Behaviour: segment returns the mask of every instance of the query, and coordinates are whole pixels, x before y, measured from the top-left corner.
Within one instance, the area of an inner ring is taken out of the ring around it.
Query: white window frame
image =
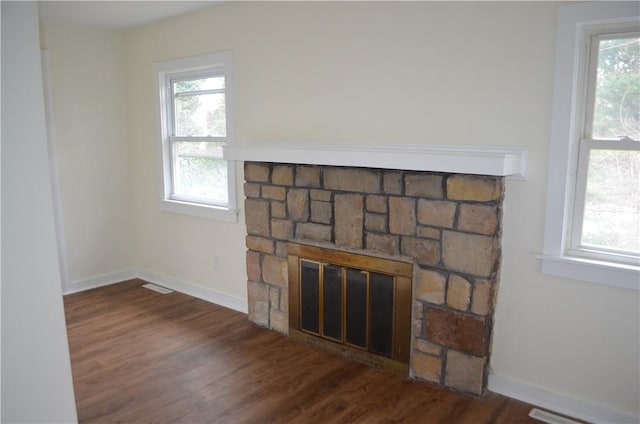
[[[552,114],[545,230],[543,253],[537,257],[542,260],[542,272],[550,275],[629,289],[640,290],[640,266],[611,260],[607,255],[590,255],[576,249],[576,235],[580,231],[573,226],[579,217],[574,213],[579,180],[587,175],[578,173],[580,141],[585,123],[586,63],[588,39],[596,28],[625,26],[631,23],[638,23],[640,8],[637,2],[594,2],[560,6],[558,18],[556,61]],[[583,148],[582,161],[589,147]]]
[[[171,81],[175,79],[202,76],[215,74],[225,76],[225,86],[226,137],[187,137],[191,140],[224,142],[228,145],[234,145],[233,95],[232,52],[219,52],[186,58],[159,62],[154,65],[154,71],[157,91],[157,99],[161,145],[161,192],[160,209],[164,211],[234,223],[238,221],[237,197],[236,192],[236,170],[234,161],[227,161],[228,205],[213,204],[201,200],[173,194],[172,163],[172,154],[171,143],[187,138],[173,136],[173,110],[171,90]]]

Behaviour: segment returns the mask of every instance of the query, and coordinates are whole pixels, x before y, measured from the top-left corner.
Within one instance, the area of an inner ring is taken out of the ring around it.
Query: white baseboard
[[[216,304],[244,313],[248,313],[248,304],[246,299],[239,298],[211,289],[200,286],[190,282],[187,282],[146,270],[137,270],[136,277],[155,284],[161,286]]]
[[[136,272],[133,270],[122,270],[84,279],[74,281],[68,284],[63,287],[63,295],[67,295],[100,287],[117,283],[136,278]]]
[[[488,380],[488,389],[492,391],[536,406],[545,409],[592,423],[614,423],[618,424],[629,423],[640,423],[640,418],[624,411],[614,410],[607,407],[580,400],[533,386],[525,382],[500,375],[490,374]]]
[[[242,299],[188,282],[165,276],[152,271],[144,270],[126,270],[75,281],[63,289],[63,295],[71,294],[121,282],[136,278],[161,286],[216,304],[244,313],[248,313],[248,304],[246,299]]]

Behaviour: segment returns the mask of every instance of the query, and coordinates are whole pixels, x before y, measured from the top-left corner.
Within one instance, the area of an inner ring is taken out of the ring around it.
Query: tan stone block
[[[288,215],[290,219],[303,222],[307,221],[309,217],[309,194],[307,189],[290,189],[287,195],[287,205]]]
[[[272,286],[269,286],[269,294],[270,308],[273,309],[279,309],[280,295],[280,288]]]
[[[447,198],[452,200],[475,201],[491,201],[501,199],[503,191],[503,177],[462,175],[453,175],[448,178],[446,183],[447,191]]]
[[[326,202],[330,202],[332,193],[331,191],[323,190],[312,189],[311,191],[310,189],[310,196],[312,200],[322,201]]]
[[[489,235],[495,234],[498,223],[498,215],[496,206],[492,206],[476,204],[461,204],[459,208],[459,212],[457,230],[465,231]]]
[[[464,278],[455,274],[450,274],[448,282],[446,300],[448,306],[465,312],[468,309],[471,295],[471,284]]]
[[[365,213],[365,227],[368,231],[387,232],[387,215],[374,213]]]
[[[252,162],[245,162],[244,167],[244,174],[245,180],[249,182],[269,182],[269,168],[268,164]]]
[[[411,359],[411,367],[413,372],[413,376],[431,382],[439,383],[440,381],[442,366],[442,362],[440,358],[433,356],[424,354],[421,352],[414,350]]]
[[[276,248],[275,252],[276,256],[286,258],[288,254],[288,243],[285,241],[277,241],[276,244]]]
[[[398,172],[390,171],[385,171],[383,175],[383,189],[386,194],[401,195],[403,191],[403,182],[402,173]]]
[[[286,210],[286,205],[284,202],[272,201],[270,202],[271,208],[271,216],[274,218],[285,218],[287,217]]]
[[[370,212],[374,212],[383,214],[387,214],[387,197],[379,195],[366,195],[366,210]]]
[[[477,395],[481,395],[484,391],[484,386],[485,358],[468,355],[450,349],[447,353],[447,362],[445,374],[445,386],[453,388]]]
[[[248,319],[255,324],[265,327],[269,327],[269,286],[263,283],[248,281],[247,285],[248,295]]]
[[[439,229],[431,227],[424,227],[418,226],[417,229],[417,236],[420,237],[433,239],[438,240],[440,239],[441,231]]]
[[[396,197],[389,197],[389,229],[392,234],[407,235],[414,235],[416,231],[416,206],[415,199]]]
[[[274,186],[268,185],[262,185],[262,198],[267,199],[281,200],[285,200],[286,196],[286,191],[285,187]]]
[[[399,237],[387,234],[366,233],[366,245],[367,249],[391,255],[399,255]]]
[[[289,331],[289,325],[288,314],[284,312],[274,309],[270,309],[270,328],[273,330],[283,334],[288,335]]]
[[[424,301],[436,304],[443,304],[445,300],[445,295],[446,279],[444,275],[439,272],[421,269],[417,269],[415,276],[415,288],[414,297]]]
[[[319,201],[311,200],[311,221],[313,222],[325,224],[330,224],[333,215],[332,204],[329,202]]]
[[[434,175],[425,173],[423,174],[409,174],[404,176],[405,188],[405,194],[408,196],[414,196],[435,199],[439,199],[443,198],[442,177],[441,175]]]
[[[363,245],[363,227],[364,223],[363,212],[363,196],[359,194],[337,194],[334,196],[335,220],[335,244],[339,247],[344,247],[356,249],[361,249]]]
[[[260,253],[250,250],[246,252],[246,263],[247,275],[248,279],[257,282],[261,281]]]
[[[444,201],[435,201],[422,199],[418,199],[418,209],[417,218],[419,223],[436,227],[453,228],[454,221],[457,203]]]
[[[272,183],[277,185],[292,186],[293,184],[293,165],[274,165],[272,172]]]
[[[281,289],[280,298],[280,304],[279,309],[284,312],[288,313],[289,309],[288,289]]]
[[[493,290],[494,282],[487,280],[476,280],[473,292],[471,308],[471,312],[484,316],[490,314],[493,307]]]
[[[418,319],[418,320],[423,318],[424,313],[423,308],[424,310],[424,305],[421,301],[415,300],[413,302],[413,319]]]
[[[310,240],[318,242],[331,242],[332,228],[330,225],[326,225],[313,223],[298,223],[296,226],[295,235],[296,239]]]
[[[272,237],[281,240],[290,240],[293,238],[294,226],[293,222],[288,220],[280,219],[271,219],[271,231]]]
[[[448,310],[443,310],[427,306],[425,312],[426,319],[425,322],[425,338],[430,341],[451,348],[467,353],[478,356],[483,356],[487,354],[488,350],[487,330],[488,322],[484,317],[479,317]]]
[[[274,246],[272,240],[259,237],[251,236],[246,236],[246,244],[247,248],[256,251],[265,253],[270,254],[274,253]]]
[[[419,351],[423,353],[436,356],[440,356],[442,351],[442,346],[436,344],[422,339],[414,339],[414,348]]]
[[[270,235],[269,222],[269,202],[263,200],[251,199],[245,199],[245,221],[248,234],[252,235],[268,237]]]
[[[245,183],[244,185],[244,189],[245,197],[250,198],[259,198],[261,195],[261,186],[260,184],[252,183]]]
[[[497,270],[499,262],[499,255],[498,240],[492,237],[462,233],[450,231],[444,231],[442,239],[443,247],[443,262],[447,268],[456,271],[472,274],[481,277],[489,277]]]
[[[267,283],[273,284],[282,287],[288,287],[288,264],[286,259],[285,259],[270,255],[265,255],[262,268],[263,280]]]
[[[295,185],[299,187],[307,187],[316,188],[320,187],[320,167],[316,166],[296,165]]]
[[[414,259],[418,264],[422,265],[435,266],[439,264],[440,260],[440,245],[439,241],[411,237],[402,237],[401,242],[401,253]]]
[[[370,169],[352,168],[325,167],[323,172],[324,188],[331,190],[346,191],[366,193],[380,193],[380,181],[379,172]]]
[[[419,320],[415,319],[412,321],[413,333],[413,334],[415,338],[419,338],[423,336],[423,320]]]

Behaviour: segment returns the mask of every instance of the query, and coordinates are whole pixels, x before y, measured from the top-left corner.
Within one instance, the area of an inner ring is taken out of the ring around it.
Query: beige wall
[[[557,5],[553,3],[438,3],[434,2],[264,3],[224,3],[209,10],[124,32],[126,76],[127,133],[130,150],[135,267],[237,297],[246,298],[244,254],[244,223],[227,224],[159,211],[160,185],[158,128],[152,67],[153,62],[231,49],[234,56],[237,143],[280,141],[298,142],[406,143],[526,146],[529,152],[527,181],[508,181],[505,207],[502,278],[496,314],[492,366],[493,375],[527,388],[537,389],[626,414],[639,414],[639,300],[637,292],[544,276],[534,255],[542,251]]]
[[[36,2],[1,2],[2,111],[1,214],[2,218],[1,321],[1,423],[73,423],[77,421],[63,305],[54,224],[50,173],[47,144],[38,26],[38,12]]]
[[[41,46],[49,52],[51,85],[57,167],[69,280],[68,289],[73,290],[74,282],[130,269],[134,262],[132,246],[131,168],[130,151],[126,129],[125,74],[123,40],[122,34],[110,31],[49,26],[42,26]]]

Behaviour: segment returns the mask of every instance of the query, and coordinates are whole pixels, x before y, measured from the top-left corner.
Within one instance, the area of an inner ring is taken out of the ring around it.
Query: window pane
[[[196,79],[192,79],[176,81],[173,81],[174,93],[186,92],[203,90],[224,89],[225,87],[225,80],[223,76],[216,76],[218,77],[213,77]]]
[[[174,194],[184,196],[201,198],[217,204],[228,204],[227,166],[226,160],[221,159],[221,147],[223,143],[197,142],[173,142],[173,148]]]
[[[592,149],[590,153],[590,157],[587,181],[582,239],[582,244],[640,252],[640,152],[623,150],[598,150]]]
[[[600,40],[599,47],[592,138],[599,139],[617,139],[626,136],[640,141],[640,37],[605,40]]]
[[[175,136],[226,136],[225,93],[217,93],[215,94],[203,94],[185,95],[175,98]]]

